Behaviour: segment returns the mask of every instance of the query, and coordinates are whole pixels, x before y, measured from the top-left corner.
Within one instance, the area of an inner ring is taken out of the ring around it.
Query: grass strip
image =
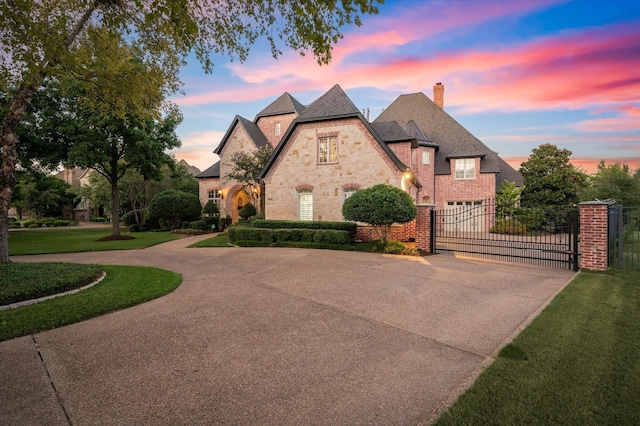
[[[133,249],[140,249],[176,239],[182,236],[166,232],[149,232],[127,233],[126,235],[135,237],[135,239],[127,240],[103,241],[96,240],[111,235],[111,228],[92,228],[86,229],[75,228],[71,229],[46,229],[18,230],[9,232],[9,256],[25,255],[81,252]]]
[[[4,311],[0,311],[0,341],[47,330],[75,323],[129,307],[160,297],[174,290],[182,281],[181,275],[170,271],[149,267],[127,266],[104,266],[100,267],[107,273],[105,279],[95,286],[75,294],[64,296],[35,304]]]
[[[0,305],[7,305],[18,302],[42,297],[60,293],[78,288],[93,282],[102,272],[101,266],[88,264],[78,264],[58,262],[49,262],[47,263],[16,263],[0,264]]]
[[[216,247],[232,247],[234,246],[228,243],[228,236],[219,234],[220,235],[197,242],[187,247],[192,248]]]
[[[510,425],[517,424],[538,425],[559,424],[636,425],[640,416],[638,397],[640,391],[640,273],[610,271],[601,273],[582,271],[512,343],[503,348],[495,362],[479,376],[474,385],[434,424],[439,425]]]

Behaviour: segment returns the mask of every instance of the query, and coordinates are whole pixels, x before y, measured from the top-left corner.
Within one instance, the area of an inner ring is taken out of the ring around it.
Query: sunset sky
[[[535,147],[547,142],[572,151],[572,163],[591,174],[600,160],[625,163],[634,169],[640,167],[640,0],[456,0],[452,1],[412,0],[392,1],[387,0],[377,16],[364,17],[362,27],[344,27],[344,38],[334,47],[332,63],[327,66],[319,66],[313,57],[284,50],[284,55],[274,61],[265,43],[256,43],[245,63],[233,62],[227,57],[215,57],[214,73],[206,76],[195,59],[182,72],[185,93],[174,98],[185,116],[178,130],[183,146],[174,155],[204,170],[219,159],[213,152],[236,114],[253,121],[255,115],[285,91],[307,105],[336,84],[340,85],[360,110],[369,109],[371,121],[400,94],[422,92],[433,99],[432,85],[440,81],[445,87],[445,111],[517,169]]]

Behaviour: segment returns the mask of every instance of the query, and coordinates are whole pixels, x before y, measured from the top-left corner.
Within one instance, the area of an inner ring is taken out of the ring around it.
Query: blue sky
[[[213,152],[236,114],[252,120],[258,112],[283,93],[288,92],[304,104],[308,104],[336,84],[340,85],[360,110],[368,108],[373,119],[398,96],[405,93],[423,92],[433,99],[432,86],[439,81],[445,85],[444,110],[517,169],[535,147],[547,142],[572,151],[572,162],[586,172],[594,172],[599,161],[626,163],[634,169],[640,167],[640,0],[517,0],[386,1],[378,15],[364,17],[362,26],[343,28],[344,38],[334,47],[332,63],[319,67],[313,57],[286,50],[276,61],[263,41],[256,43],[244,64],[223,56],[214,56],[214,74],[205,74],[194,58],[182,72],[184,94],[173,97],[184,115],[184,121],[177,130],[183,145],[174,155],[203,170],[219,159]]]

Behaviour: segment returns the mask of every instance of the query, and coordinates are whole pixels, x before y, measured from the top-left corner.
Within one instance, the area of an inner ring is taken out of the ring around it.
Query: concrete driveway
[[[456,259],[448,254],[419,258],[318,250],[267,248],[227,248],[189,249],[184,247],[202,237],[190,237],[142,250],[17,257],[13,261],[64,261],[109,264],[150,265],[177,271],[183,275],[183,284],[170,295],[135,307],[70,326],[0,343],[0,424],[90,425],[95,424],[389,424],[410,425],[427,424],[445,407],[489,364],[498,349],[513,338],[575,275],[571,271]]]

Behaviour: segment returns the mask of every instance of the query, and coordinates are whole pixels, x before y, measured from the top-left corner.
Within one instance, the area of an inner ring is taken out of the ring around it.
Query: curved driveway
[[[273,248],[222,248],[190,249],[184,247],[202,237],[189,237],[142,250],[17,257],[13,261],[62,261],[156,266],[182,273],[184,283],[170,295],[141,305],[70,326],[0,343],[0,424],[92,425],[123,424],[427,424],[469,384],[494,356],[497,350],[515,336],[575,275],[570,271],[457,259],[447,254],[421,258],[334,251]]]

